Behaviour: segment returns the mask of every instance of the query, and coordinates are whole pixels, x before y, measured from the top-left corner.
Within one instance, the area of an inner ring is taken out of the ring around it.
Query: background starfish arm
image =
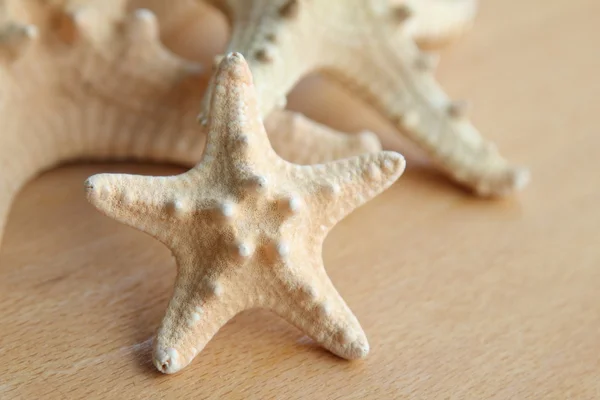
[[[173,229],[177,226],[177,218],[191,207],[178,197],[175,190],[180,187],[178,177],[158,177],[121,174],[99,174],[86,179],[85,186],[88,200],[100,211],[107,216],[146,233],[156,238],[165,244],[169,244]]]
[[[465,108],[462,103],[451,101],[435,81],[433,73],[433,59],[420,51],[410,38],[406,37],[400,42],[381,36],[365,54],[353,62],[338,65],[332,73],[333,77],[353,87],[356,93],[369,101],[402,132],[428,154],[431,159],[449,176],[483,196],[494,196],[505,195],[524,186],[528,180],[528,172],[522,168],[512,166],[502,157],[493,144],[485,140],[471,123],[465,118]]]
[[[478,0],[392,0],[392,2],[399,2],[400,11],[404,6],[411,10],[413,18],[409,27],[409,32],[418,45],[423,49],[429,50],[440,49],[448,45],[458,39],[472,27],[478,6]]]
[[[172,162],[191,167],[200,159],[205,143],[205,135],[199,134],[195,116],[205,79],[197,66],[170,53],[157,39],[153,18],[148,12],[124,13],[104,2],[48,2],[19,0],[11,2],[10,10],[1,7],[0,18],[0,32],[15,24],[34,27],[37,33],[13,61],[15,66],[0,65],[0,89],[11,100],[0,107],[2,130],[0,137],[0,166],[3,173],[0,177],[0,232],[5,222],[9,206],[20,188],[33,176],[44,170],[66,161],[86,159],[110,160],[133,159]]]
[[[369,132],[363,132],[356,134],[348,134],[337,131],[314,121],[297,112],[283,110],[272,112],[265,121],[265,126],[268,133],[271,144],[276,153],[284,159],[297,164],[315,164],[340,159],[365,153],[373,153],[381,150],[381,146],[376,134]]]
[[[309,11],[311,3],[293,0],[265,2],[261,1],[231,0],[211,2],[227,15],[231,26],[231,34],[226,53],[237,52],[242,53],[249,65],[253,75],[259,98],[260,113],[264,118],[274,110],[285,108],[286,96],[302,77],[313,70],[319,63],[317,45],[308,46],[305,44],[315,42],[313,35],[315,31],[310,23],[311,15]],[[304,49],[300,54],[299,48]]]
[[[323,347],[342,358],[351,359],[365,358],[369,351],[369,345],[365,334],[357,319],[352,312],[334,286],[326,273],[321,260],[307,260],[303,258],[298,265],[306,268],[300,273],[284,281],[284,300],[274,303],[271,307],[273,311],[305,333]]]
[[[304,190],[308,193],[306,200],[313,213],[312,220],[324,234],[337,223],[356,208],[370,200],[393,184],[403,172],[405,167],[405,160],[399,153],[388,151],[384,151],[331,162],[326,164],[302,167],[303,175],[308,183]]]

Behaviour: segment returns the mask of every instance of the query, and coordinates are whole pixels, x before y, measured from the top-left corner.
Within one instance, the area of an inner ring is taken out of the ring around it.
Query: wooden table
[[[0,399],[108,398],[123,399],[193,398],[270,399],[426,399],[599,399],[600,395],[600,91],[600,2],[596,0],[489,0],[485,1],[473,32],[444,54],[438,76],[452,96],[474,101],[473,122],[510,158],[532,168],[532,183],[525,192],[504,201],[487,201],[472,197],[437,174],[408,148],[410,167],[398,183],[374,201],[354,212],[334,230],[325,243],[324,259],[331,278],[365,328],[373,349],[366,361],[345,362],[316,347],[297,330],[266,310],[242,313],[223,328],[188,368],[173,377],[159,374],[151,363],[151,337],[165,310],[176,271],[168,250],[153,239],[100,215],[84,200],[82,182],[87,176],[102,171],[124,171],[148,174],[171,174],[182,170],[168,167],[129,165],[79,165],[55,169],[26,186],[13,207],[0,255]],[[367,127],[385,133],[389,145],[392,129],[332,89],[314,98],[315,79],[307,82],[292,95],[292,106],[348,132]]]

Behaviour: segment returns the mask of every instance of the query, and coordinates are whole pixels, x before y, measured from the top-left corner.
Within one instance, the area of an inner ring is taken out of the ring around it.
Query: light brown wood
[[[365,361],[349,362],[338,359],[306,340],[299,331],[267,311],[243,312],[220,331],[196,360],[179,375],[163,376],[151,365],[150,339],[165,310],[176,272],[169,251],[151,238],[100,215],[85,199],[82,181],[92,173],[121,171],[152,174],[171,174],[182,170],[168,167],[124,165],[76,165],[48,172],[24,188],[11,212],[0,257],[0,399],[57,398],[182,398],[331,399],[474,398],[592,399],[600,397],[600,211],[600,174],[598,122],[600,83],[600,55],[594,40],[600,36],[598,0],[489,0],[483,3],[474,31],[444,53],[438,76],[453,97],[469,97],[475,105],[471,115],[476,125],[512,159],[532,167],[532,185],[519,196],[502,201],[487,201],[472,197],[440,177],[411,151],[408,170],[390,190],[346,218],[325,241],[324,257],[330,277],[362,323],[373,349]],[[387,146],[399,147],[390,129],[331,89],[313,98],[319,79],[311,79],[295,92],[290,105],[340,129],[352,130],[367,127],[388,133]]]

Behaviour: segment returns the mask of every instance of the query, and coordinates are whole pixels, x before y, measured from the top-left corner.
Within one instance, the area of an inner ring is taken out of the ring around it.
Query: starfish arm
[[[285,110],[272,112],[265,121],[265,125],[272,146],[278,155],[284,159],[297,164],[315,164],[340,159],[365,153],[373,153],[381,150],[381,145],[376,135],[370,132],[364,132],[356,134],[348,134],[336,131],[326,126],[313,121],[299,113]]]
[[[384,151],[331,162],[326,164],[302,167],[298,167],[299,175],[304,180],[308,182],[304,190],[309,209],[314,210],[312,222],[324,235],[338,222],[355,209],[381,193],[395,182],[403,173],[405,166],[405,160],[400,154],[389,151]]]
[[[300,267],[295,274],[286,274],[285,279],[282,279],[281,300],[277,301],[270,305],[274,312],[302,331],[326,349],[343,358],[352,360],[366,357],[369,351],[369,345],[365,334],[357,319],[338,292],[327,275],[321,260],[307,260],[304,256],[295,264]]]
[[[446,46],[458,39],[472,27],[478,6],[478,0],[460,0],[456,1],[442,0],[411,0],[400,5],[398,10],[402,10],[402,7],[408,7],[414,17],[409,26],[409,30],[413,38],[422,49],[431,50],[436,50]]]
[[[158,177],[122,174],[98,174],[87,179],[85,185],[88,201],[105,215],[148,234],[168,245],[171,244],[171,238],[179,217],[187,212],[192,207],[176,194],[176,189],[182,189],[189,181],[184,174],[176,177]]]
[[[483,196],[501,196],[521,188],[528,182],[528,172],[522,168],[512,166],[502,157],[493,144],[483,139],[477,130],[465,119],[463,103],[451,101],[438,85],[431,70],[430,59],[418,49],[412,40],[406,36],[398,43],[400,37],[390,38],[380,33],[363,56],[353,61],[337,65],[330,74],[335,78],[353,87],[355,92],[376,106],[381,113],[395,123],[398,129],[425,151],[446,174]]]
[[[210,275],[210,266],[201,268],[202,260],[195,260],[191,263],[185,262],[178,262],[178,274],[173,294],[154,342],[153,361],[159,371],[170,374],[177,372],[189,364],[219,330],[223,326],[239,312],[246,308],[227,284],[220,283]],[[179,260],[187,258],[176,255]]]
[[[207,125],[208,137],[204,157],[209,160],[215,159],[222,169],[231,164],[245,164],[252,165],[254,170],[268,169],[272,164],[282,161],[271,146],[258,107],[258,101],[253,83],[253,78],[248,65],[241,53],[231,53],[222,59],[211,81],[210,113],[208,117]]]

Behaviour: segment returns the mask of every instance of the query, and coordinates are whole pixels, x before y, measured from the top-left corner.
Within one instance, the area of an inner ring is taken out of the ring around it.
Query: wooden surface
[[[150,339],[164,312],[176,271],[168,249],[146,236],[100,215],[84,200],[82,183],[87,176],[102,171],[124,171],[149,174],[167,174],[182,171],[171,167],[123,165],[81,165],[59,168],[43,175],[24,188],[12,210],[0,256],[0,399],[120,398],[125,399],[193,398],[320,399],[484,399],[600,399],[600,143],[599,125],[600,65],[600,2],[596,0],[485,0],[473,32],[444,54],[438,76],[453,97],[468,97],[474,102],[473,121],[511,159],[532,167],[532,185],[520,195],[504,201],[481,201],[458,189],[421,162],[419,156],[408,150],[411,167],[392,189],[348,217],[332,233],[325,243],[324,258],[330,276],[366,330],[373,350],[363,362],[345,362],[317,348],[298,331],[267,311],[244,312],[223,328],[189,367],[173,377],[159,374],[151,364]],[[351,131],[367,127],[390,134],[390,128],[374,120],[371,113],[352,108],[333,90],[315,94],[319,80],[308,81],[292,95],[291,105],[339,128]]]

